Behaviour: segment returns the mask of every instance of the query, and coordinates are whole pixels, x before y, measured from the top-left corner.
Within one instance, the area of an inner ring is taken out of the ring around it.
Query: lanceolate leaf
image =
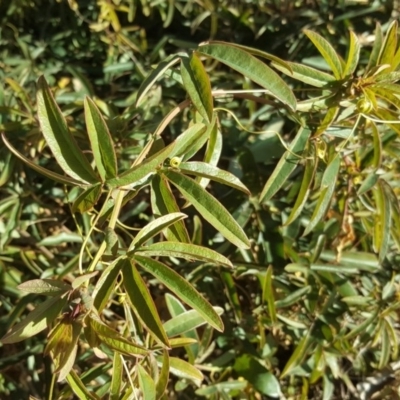
[[[221,319],[210,304],[206,301],[204,297],[198,293],[196,289],[185,279],[164,264],[150,258],[138,255],[134,255],[134,260],[143,268],[150,273],[173,292],[174,294],[191,307],[198,311],[207,322],[219,331],[223,331],[223,324]]]
[[[137,356],[141,357],[147,355],[148,351],[144,348],[131,342],[131,341],[127,339],[122,336],[116,331],[112,329],[105,324],[97,317],[93,315],[86,319],[86,322],[89,323],[93,330],[98,335],[102,342],[103,342],[113,349],[123,354],[130,356]]]
[[[396,20],[391,23],[388,29],[379,54],[378,60],[378,64],[391,64],[394,58],[395,53],[397,49],[398,22]]]
[[[71,285],[67,284],[60,280],[50,279],[35,279],[33,280],[27,281],[17,286],[19,290],[29,293],[34,293],[53,296],[62,294],[71,289]]]
[[[156,386],[154,381],[151,377],[146,371],[140,364],[137,364],[137,368],[139,384],[143,397],[143,399],[150,400],[155,400],[156,398]]]
[[[275,169],[266,183],[260,196],[260,201],[263,202],[268,201],[284,184],[299,162],[301,156],[296,154],[301,154],[305,148],[311,132],[309,128],[301,127],[295,138],[291,144],[289,149],[290,151],[286,151],[279,161]]]
[[[392,208],[390,203],[390,199],[388,195],[388,191],[385,190],[386,182],[379,180],[377,186],[373,190],[376,206],[377,212],[375,220],[374,233],[374,247],[376,252],[379,253],[379,261],[381,264],[385,257],[388,250],[389,240],[390,236],[391,222],[391,212]]]
[[[324,217],[333,195],[339,170],[341,158],[337,155],[335,155],[332,161],[328,165],[324,173],[321,184],[320,195],[316,206],[309,223],[305,230],[304,235],[306,235],[314,229],[314,228],[321,220]]]
[[[166,241],[164,242],[159,242],[151,244],[147,246],[138,248],[135,253],[153,257],[158,256],[183,258],[190,260],[194,260],[211,263],[222,265],[229,267],[233,267],[232,263],[227,258],[215,251],[208,248],[192,244]]]
[[[100,399],[96,394],[90,393],[86,387],[86,386],[81,380],[77,374],[72,370],[73,371],[70,371],[66,378],[66,379],[72,390],[79,400],[98,400]]]
[[[193,180],[173,170],[164,170],[163,174],[175,185],[185,198],[189,202],[196,208],[199,213],[225,237],[239,248],[249,248],[249,241],[243,230],[227,210],[222,205],[220,202],[207,192],[197,183]]]
[[[250,195],[249,191],[243,183],[234,175],[227,171],[222,170],[216,167],[203,162],[184,162],[179,165],[179,169],[183,172],[187,174],[210,179],[225,185],[230,186],[247,194]]]
[[[103,271],[101,276],[98,280],[93,291],[92,296],[94,300],[93,304],[100,314],[109,301],[111,294],[115,288],[115,282],[121,269],[123,265],[124,261],[119,259],[112,263]]]
[[[306,159],[306,164],[302,182],[296,201],[288,218],[285,224],[288,225],[294,221],[300,214],[307,200],[310,189],[311,184],[318,164],[318,157],[310,157]]]
[[[119,176],[115,178],[111,179],[106,182],[109,188],[113,188],[132,185],[134,183],[142,179],[151,173],[155,173],[158,166],[163,163],[173,150],[176,143],[171,143],[171,144],[147,159],[140,164],[133,167],[123,173]]]
[[[151,202],[153,214],[156,216],[166,215],[170,213],[175,213],[179,212],[179,208],[166,179],[162,175],[156,174],[151,183]],[[183,220],[178,220],[178,221],[166,228],[163,232],[168,240],[172,241],[188,243],[190,242],[189,235],[187,231]]]
[[[372,50],[370,54],[368,63],[367,67],[367,71],[369,71],[378,65],[379,54],[380,54],[382,47],[383,36],[381,26],[378,22],[374,33],[375,39],[374,41]]]
[[[113,359],[112,372],[112,376],[110,388],[110,400],[119,400],[122,384],[123,366],[121,356],[121,354],[115,351],[114,354]]]
[[[99,181],[99,179],[93,170],[83,153],[78,146],[74,138],[69,131],[65,120],[51,93],[49,88],[43,76],[38,79],[37,103],[39,120],[42,131],[47,143],[50,148],[60,167],[64,170],[66,174],[77,180],[92,184]]]
[[[213,114],[213,97],[212,97],[210,80],[200,59],[194,51],[189,58],[185,57],[182,58],[181,67],[181,73],[184,85],[194,106],[206,122],[211,122]]]
[[[316,69],[302,64],[294,63],[287,63],[290,65],[290,69],[282,65],[273,63],[272,64],[275,68],[289,76],[300,81],[315,87],[328,87],[332,85],[336,81],[335,77],[327,73],[320,71]]]
[[[357,35],[352,31],[350,31],[350,41],[347,59],[343,74],[344,77],[351,77],[351,76],[354,72],[358,64],[360,53],[360,44]]]
[[[116,156],[112,139],[107,126],[102,115],[93,101],[87,97],[84,102],[85,116],[86,125],[96,166],[100,176],[104,182],[107,179],[114,178],[117,174],[117,165]]]
[[[202,373],[197,368],[185,361],[181,359],[174,357],[170,357],[170,372],[179,378],[195,380],[201,380],[204,378]]]
[[[34,163],[16,150],[8,141],[3,133],[1,133],[2,139],[5,144],[10,151],[18,158],[32,168],[41,174],[52,180],[63,184],[75,186],[80,186],[83,184],[82,180],[78,180],[68,177],[59,174],[52,171],[46,169]]]
[[[56,296],[48,299],[39,305],[20,322],[15,325],[1,340],[2,344],[9,343],[15,343],[33,336],[42,331],[54,321],[66,304],[66,299],[59,296]]]
[[[158,64],[156,68],[152,71],[149,74],[142,83],[139,89],[137,94],[136,105],[137,107],[141,105],[142,101],[146,94],[151,88],[155,81],[163,75],[166,70],[167,70],[175,64],[179,62],[181,56],[177,55],[173,55],[166,58],[165,60]]]
[[[156,384],[156,394],[157,394],[156,398],[159,400],[161,399],[167,387],[169,379],[169,355],[168,351],[164,350],[163,353],[162,364],[161,369],[159,372],[159,376],[158,380]]]
[[[283,103],[289,106],[292,110],[296,110],[296,100],[294,94],[283,80],[270,68],[264,63],[239,47],[227,44],[215,43],[210,42],[209,44],[202,45],[198,48],[198,52],[202,54],[207,55],[225,64],[266,89],[275,97]]]
[[[305,30],[304,32],[317,48],[327,63],[331,68],[336,79],[338,80],[343,78],[343,62],[340,57],[332,46],[328,41],[318,34],[314,32],[309,30]]]
[[[169,226],[182,219],[187,217],[185,214],[178,212],[177,213],[173,213],[162,216],[154,220],[149,223],[139,231],[131,243],[128,250],[130,251],[137,247],[141,246],[143,244],[151,238],[156,235],[160,233]]]
[[[203,146],[207,139],[209,134],[207,131],[207,126],[203,123],[197,123],[192,125],[182,133],[178,137],[175,142],[175,146],[173,150],[170,154],[170,157],[180,157],[186,160],[186,154],[190,152],[191,153],[192,148],[196,146],[199,141],[201,143],[199,147]]]
[[[122,270],[123,272],[123,281],[126,292],[130,300],[132,306],[138,317],[149,332],[158,342],[164,346],[169,347],[168,339],[164,330],[154,302],[145,283],[137,270],[133,264],[129,259],[126,259]]]
[[[207,322],[201,315],[197,310],[188,310],[176,316],[164,323],[164,328],[168,336],[171,337],[181,335],[198,327],[203,325]],[[223,313],[223,309],[215,306],[214,310],[220,315]]]
[[[89,187],[82,192],[77,198],[74,202],[72,206],[72,212],[78,212],[82,213],[86,212],[90,210],[94,207],[98,200],[100,196],[102,191],[102,187],[100,183],[98,183]]]

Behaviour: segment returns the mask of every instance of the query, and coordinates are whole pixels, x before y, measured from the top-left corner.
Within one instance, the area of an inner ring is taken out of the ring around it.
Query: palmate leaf
[[[191,307],[198,311],[205,320],[217,330],[222,331],[223,329],[223,324],[221,319],[214,309],[209,303],[188,281],[164,264],[153,259],[135,254],[133,258],[141,267],[151,274],[174,293],[174,294]]]
[[[181,73],[183,82],[186,89],[193,104],[199,113],[204,119],[207,122],[211,122],[213,115],[213,98],[212,96],[210,80],[200,59],[195,52],[188,57],[182,57],[181,62]]]
[[[176,171],[171,170],[163,170],[163,175],[165,175],[182,194],[186,200],[192,204],[200,214],[226,238],[235,245],[240,248],[248,248],[250,245],[249,240],[241,227],[227,210],[223,207],[221,203],[201,187],[197,182]]]
[[[199,46],[198,51],[199,53],[213,58],[225,64],[261,86],[269,91],[269,93],[280,101],[288,106],[292,110],[296,110],[296,99],[293,93],[286,83],[270,68],[264,63],[250,54],[250,53],[237,46],[231,45],[229,43],[215,42],[209,42],[206,44]]]
[[[38,117],[43,135],[57,162],[66,174],[79,181],[92,184],[100,181],[99,177],[96,175],[89,162],[78,146],[74,138],[69,131],[65,120],[43,76],[38,79],[37,103],[38,111]]]

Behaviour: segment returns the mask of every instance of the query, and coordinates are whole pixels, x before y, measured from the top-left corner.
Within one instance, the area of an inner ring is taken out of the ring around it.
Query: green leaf
[[[306,160],[306,164],[304,173],[302,181],[298,195],[295,203],[288,218],[285,223],[285,225],[289,225],[295,220],[297,219],[303,209],[308,197],[313,179],[318,165],[318,157],[308,157]]]
[[[66,304],[67,300],[59,296],[55,296],[48,299],[39,305],[20,322],[13,326],[11,330],[5,334],[1,340],[3,344],[15,343],[36,335],[48,327],[57,317]]]
[[[154,381],[151,377],[146,371],[139,363],[136,368],[137,368],[139,384],[142,393],[143,399],[150,400],[155,400],[156,398],[156,386]]]
[[[388,29],[382,44],[377,63],[380,64],[387,64],[391,65],[394,59],[395,53],[397,49],[398,22],[395,19],[390,25]]]
[[[230,260],[216,251],[205,247],[192,244],[175,242],[164,241],[151,244],[147,246],[138,248],[134,253],[151,257],[172,257],[183,258],[189,260],[195,260],[224,266],[232,268],[233,266]]]
[[[60,295],[64,293],[72,288],[69,284],[67,284],[60,280],[50,279],[33,279],[35,280],[26,281],[16,287],[20,290],[29,293],[34,293],[53,296]]]
[[[87,188],[77,197],[72,206],[72,212],[78,212],[83,213],[88,211],[92,209],[95,205],[99,199],[102,192],[102,184],[98,183]]]
[[[357,35],[352,31],[350,31],[350,40],[348,54],[345,67],[343,72],[343,76],[346,78],[347,77],[351,77],[354,72],[355,71],[358,64],[360,53],[360,48],[361,48]]]
[[[221,132],[218,128],[217,119],[216,122],[212,127],[203,160],[206,163],[211,166],[217,166],[220,158],[221,157],[223,141]],[[205,178],[201,178],[196,181],[204,188],[207,186],[210,180]]]
[[[156,174],[151,183],[151,202],[153,214],[157,217],[163,215],[179,212],[179,208],[167,181],[162,175]],[[169,241],[188,243],[190,242],[189,235],[187,231],[183,220],[180,220],[166,228],[163,232],[166,237]]]
[[[134,260],[144,269],[155,277],[175,294],[179,298],[191,307],[198,311],[207,322],[219,331],[223,331],[223,324],[221,319],[218,314],[204,297],[185,279],[164,264],[160,262],[144,256],[135,255]]]
[[[262,296],[263,302],[267,302],[269,316],[273,325],[277,325],[277,315],[276,311],[274,293],[272,277],[273,270],[271,264],[265,273],[264,280]]]
[[[178,63],[180,59],[180,56],[175,54],[168,57],[163,61],[159,63],[155,69],[149,73],[142,83],[138,91],[135,106],[138,107],[140,106],[145,96],[151,88],[154,83],[159,78],[164,74],[164,72],[174,65]]]
[[[95,394],[88,391],[85,384],[84,384],[76,373],[75,373],[72,369],[66,377],[66,379],[69,385],[74,393],[79,399],[80,400],[100,400],[100,398]]]
[[[110,189],[119,187],[128,186],[133,184],[144,178],[148,175],[156,172],[158,166],[161,164],[169,157],[175,146],[174,142],[168,146],[161,150],[138,165],[134,166],[117,177],[111,179],[106,182]]]
[[[156,396],[157,400],[160,400],[165,392],[167,388],[169,379],[169,354],[167,350],[164,350],[163,353],[162,364],[161,369],[159,372],[159,377],[156,384]]]
[[[247,188],[236,176],[229,172],[220,169],[207,163],[194,161],[196,162],[184,162],[179,165],[179,170],[184,173],[195,176],[207,178],[228,186],[230,186],[247,194],[250,195],[250,192]]]
[[[314,228],[321,220],[325,215],[333,195],[339,171],[341,159],[338,153],[328,165],[324,173],[322,178],[320,190],[320,195],[317,204],[311,217],[310,221],[305,230],[304,235],[306,235],[311,232]]]
[[[169,338],[176,336],[181,335],[203,325],[207,322],[201,314],[196,310],[188,310],[176,316],[169,320],[164,323],[164,328]],[[222,315],[223,309],[219,307],[214,307],[214,311],[219,315]]]
[[[339,80],[344,77],[343,74],[343,62],[332,46],[328,41],[318,34],[312,31],[308,30],[304,30],[304,32],[317,48],[325,60],[332,70],[334,75],[337,80]]]
[[[123,274],[123,281],[126,292],[130,300],[132,307],[139,319],[156,341],[157,341],[164,346],[169,347],[168,339],[163,327],[155,305],[148,288],[133,264],[129,259],[125,259],[122,270]]]
[[[312,287],[308,285],[294,291],[289,294],[285,296],[285,298],[281,300],[277,300],[275,303],[276,308],[282,308],[290,306],[296,303],[300,300],[300,298],[307,294],[308,294],[312,291]]]
[[[302,362],[304,357],[308,354],[307,351],[310,345],[311,340],[311,336],[308,332],[299,342],[285,366],[280,376],[282,378],[286,376],[297,366]]]
[[[88,134],[91,144],[95,163],[100,176],[103,181],[113,178],[117,175],[117,162],[112,139],[105,121],[102,115],[94,102],[90,98],[86,97],[84,101],[85,118]]]
[[[308,66],[302,64],[289,62],[290,69],[284,66],[279,64],[272,63],[272,66],[289,76],[295,79],[315,87],[328,87],[332,85],[336,81],[335,77],[331,75]]]
[[[371,71],[372,69],[378,65],[378,61],[380,53],[382,48],[383,36],[381,28],[381,26],[378,21],[376,24],[376,28],[374,34],[374,39],[373,47],[370,54],[368,64],[366,69],[367,71]]]
[[[170,153],[170,157],[180,157],[184,159],[187,158],[186,154],[190,152],[192,156],[192,149],[195,147],[197,151],[199,146],[202,147],[208,138],[209,134],[207,127],[204,123],[195,123],[178,136],[178,137],[175,141],[175,146],[174,150]]]
[[[191,203],[202,216],[212,225],[227,239],[240,248],[249,248],[250,244],[248,239],[243,230],[227,210],[222,205],[220,202],[207,192],[197,183],[193,180],[173,170],[164,170],[163,173],[177,188],[182,194],[187,201]]]
[[[115,351],[113,356],[112,373],[110,389],[110,400],[119,400],[121,391],[123,371],[123,366],[121,356],[121,354]]]
[[[203,374],[197,368],[185,361],[181,359],[173,357],[170,357],[170,372],[179,378],[193,380],[203,380]],[[161,361],[158,356],[157,360]]]
[[[148,350],[134,343],[120,335],[118,332],[112,329],[105,324],[97,317],[92,313],[86,321],[91,327],[101,340],[101,341],[107,345],[112,349],[118,352],[129,356],[142,357],[148,355]]]
[[[181,60],[181,73],[183,82],[186,89],[193,104],[199,113],[207,122],[211,122],[213,115],[213,100],[210,81],[203,65],[199,57],[198,57],[194,51],[189,58],[183,57]]]
[[[293,112],[296,108],[296,99],[293,93],[286,83],[270,68],[264,63],[246,51],[236,46],[227,43],[209,42],[208,44],[202,45],[198,48],[198,53],[209,56],[223,63],[242,74],[246,77],[268,90],[270,94],[289,107]]]
[[[74,138],[70,133],[65,120],[43,76],[38,79],[37,103],[38,111],[38,117],[42,131],[47,143],[51,150],[59,165],[66,174],[79,181],[93,184],[100,181],[98,177],[93,170],[90,164],[78,146]]]
[[[244,353],[240,357],[236,358],[233,368],[239,376],[241,376],[247,380],[257,391],[265,395],[267,395],[273,398],[279,398],[281,395],[281,389],[278,381],[272,373],[268,371],[266,367],[262,365],[259,361],[249,354]]]
[[[388,184],[381,179],[380,179],[377,186],[373,190],[375,200],[376,208],[373,243],[374,249],[379,255],[379,262],[382,263],[385,257],[388,250],[390,234],[391,224],[391,210],[392,210],[389,197],[384,185]]]
[[[275,169],[266,183],[260,195],[260,202],[265,202],[269,200],[284,184],[297,165],[301,158],[301,156],[296,154],[302,153],[306,146],[311,133],[310,129],[302,126],[289,147],[290,151],[286,151],[279,161]]]
[[[6,138],[4,133],[1,133],[2,139],[4,143],[11,152],[18,158],[26,164],[36,171],[52,180],[63,184],[75,186],[81,186],[83,182],[82,181],[67,177],[46,169],[34,163],[16,150]]]
[[[160,233],[165,229],[176,222],[181,220],[187,217],[185,214],[178,212],[162,216],[152,221],[145,226],[140,230],[132,241],[129,247],[128,251],[132,251],[146,242],[154,236]]]
[[[110,297],[113,292],[115,288],[115,282],[122,267],[125,261],[121,259],[118,259],[112,263],[103,271],[94,288],[92,294],[94,306],[100,314],[109,301]]]

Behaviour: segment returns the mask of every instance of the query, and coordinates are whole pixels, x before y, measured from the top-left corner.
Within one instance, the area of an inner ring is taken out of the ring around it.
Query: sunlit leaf
[[[194,206],[199,213],[225,237],[239,248],[249,248],[249,242],[247,237],[243,230],[227,210],[222,205],[220,202],[207,192],[197,183],[193,180],[178,172],[171,170],[164,170],[163,174],[175,185],[185,198],[189,202]]]
[[[223,331],[223,324],[221,319],[218,314],[204,297],[185,279],[164,264],[150,258],[138,255],[134,255],[134,260],[144,269],[155,277],[162,283],[171,290],[174,294],[191,307],[198,311],[206,321],[219,331]]]
[[[117,174],[117,165],[116,156],[112,139],[107,126],[102,115],[95,104],[90,98],[86,97],[84,103],[85,117],[86,125],[96,166],[99,174],[103,181],[107,179],[114,178]]]
[[[284,81],[270,68],[264,63],[246,51],[236,46],[227,43],[215,42],[217,43],[210,42],[200,46],[197,51],[201,54],[207,55],[227,65],[233,69],[241,73],[248,78],[268,90],[272,95],[285,104],[289,106],[292,110],[296,110],[296,100],[293,93]]]
[[[181,73],[183,82],[186,89],[193,104],[199,113],[207,122],[211,122],[213,114],[213,101],[210,81],[205,69],[200,59],[194,51],[188,58],[184,56],[181,60]]]
[[[79,181],[93,184],[100,180],[93,170],[90,164],[78,146],[74,138],[69,131],[65,120],[43,76],[38,79],[37,103],[38,109],[38,116],[41,128],[46,141],[59,165],[63,169],[66,174]]]

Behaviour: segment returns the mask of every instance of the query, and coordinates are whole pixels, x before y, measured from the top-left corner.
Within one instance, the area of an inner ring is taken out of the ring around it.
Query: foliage
[[[400,245],[400,209],[398,201],[398,146],[400,95],[400,51],[397,21],[375,25],[373,48],[363,45],[358,29],[373,30],[373,18],[386,10],[378,1],[368,8],[337,6],[323,0],[306,9],[305,2],[214,3],[125,1],[51,3],[47,8],[38,0],[38,29],[30,27],[32,3],[21,1],[2,5],[4,89],[1,94],[0,252],[2,345],[0,394],[15,397],[109,399],[226,398],[256,399],[264,395],[274,398],[333,399],[367,396],[368,390],[357,382],[391,365],[398,357],[398,249]],[[276,38],[272,46],[249,46],[251,39]],[[351,28],[345,37],[328,37],[344,26]],[[275,12],[283,19],[269,18]],[[302,50],[309,57],[298,58]],[[324,24],[327,11],[332,17]]]

